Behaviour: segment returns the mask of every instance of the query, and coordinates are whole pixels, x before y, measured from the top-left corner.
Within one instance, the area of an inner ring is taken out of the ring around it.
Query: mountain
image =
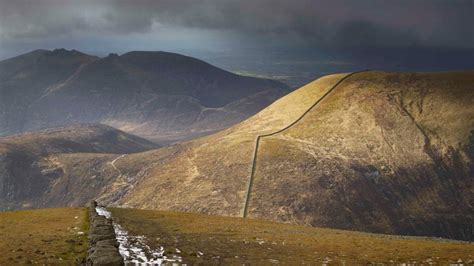
[[[51,127],[80,123],[101,123],[110,125],[125,131],[163,143],[209,134],[237,123],[254,114],[289,91],[285,84],[267,80],[240,76],[220,69],[197,59],[177,54],[162,52],[130,52],[120,56],[112,54],[104,58],[98,58],[75,51],[58,49],[53,51],[39,50],[17,57],[0,62],[0,134],[4,135]]]
[[[474,222],[474,89],[474,72],[418,73],[391,73],[370,71],[356,74],[347,78],[293,126],[282,132],[261,139],[256,159],[254,180],[249,199],[249,217],[301,224],[382,233],[437,236],[474,240],[474,235],[471,226]],[[342,74],[323,77],[282,98],[250,119],[222,132],[190,142],[151,152],[155,166],[148,170],[148,174],[132,183],[123,197],[115,204],[132,207],[175,210],[231,216],[241,216],[244,207],[252,165],[256,136],[275,132],[296,121],[320,98],[346,75]],[[132,155],[128,160],[138,162],[141,155]],[[130,171],[128,175],[134,177],[135,172]]]
[[[62,170],[53,183],[46,187],[42,195],[32,199],[25,197],[21,203],[30,206],[79,206],[94,197],[106,205],[140,208],[194,212],[227,216],[242,216],[247,202],[249,217],[298,224],[390,234],[439,236],[473,241],[474,205],[473,180],[474,160],[474,72],[396,73],[370,71],[352,74],[338,74],[323,77],[289,94],[250,118],[230,128],[202,138],[157,149],[126,155],[72,154],[55,154],[54,159]],[[259,135],[259,144],[256,150],[256,140]]]
[[[0,135],[22,132],[26,130],[27,116],[30,113],[29,106],[42,97],[44,90],[57,83],[67,79],[76,72],[79,67],[96,60],[96,58],[74,51],[57,50],[53,52],[42,50],[37,50],[30,53],[6,60],[0,62]]]
[[[94,164],[98,159],[103,157],[108,158],[117,154],[134,153],[158,148],[158,145],[149,141],[126,133],[105,125],[81,124],[73,126],[49,129],[0,138],[0,210],[14,208],[42,207],[41,202],[36,200],[47,195],[48,191],[54,195],[57,205],[65,204],[61,198],[66,194],[71,194],[75,197],[88,199],[98,193],[94,188],[91,180],[94,176],[87,176],[80,180],[77,176],[71,176],[71,179],[60,179],[67,174],[65,164],[73,168],[82,168],[81,160],[89,160],[91,168],[86,171],[100,171],[94,168]],[[103,185],[107,184],[106,180],[99,179]],[[110,165],[110,171],[115,171],[114,165]],[[86,182],[81,184],[81,180]]]

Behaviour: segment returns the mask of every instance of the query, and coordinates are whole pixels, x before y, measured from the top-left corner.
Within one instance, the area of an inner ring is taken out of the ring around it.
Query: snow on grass
[[[120,225],[114,222],[113,225],[117,240],[119,243],[119,252],[124,259],[125,265],[163,265],[166,263],[181,263],[182,259],[181,257],[174,255],[170,257],[164,255],[164,248],[152,249],[146,244],[146,236],[132,236]],[[111,219],[111,213],[103,207],[98,206],[96,209],[97,214]]]

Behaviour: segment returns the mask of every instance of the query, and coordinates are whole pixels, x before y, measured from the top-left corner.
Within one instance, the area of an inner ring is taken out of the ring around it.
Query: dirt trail
[[[108,163],[119,173],[118,178],[122,176],[123,175],[120,169],[117,168],[115,164],[119,159],[123,158],[128,155],[127,154],[123,154],[119,156],[110,162]]]

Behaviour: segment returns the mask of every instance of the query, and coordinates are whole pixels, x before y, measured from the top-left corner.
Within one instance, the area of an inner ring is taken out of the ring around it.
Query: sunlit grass
[[[319,263],[326,261],[341,263],[396,262],[400,263],[414,261],[420,262],[433,261],[439,263],[446,263],[450,261],[456,261],[461,258],[464,262],[474,259],[474,245],[462,242],[370,234],[356,232],[292,225],[259,220],[224,217],[187,213],[131,209],[111,209],[115,221],[119,223],[132,235],[143,235],[147,237],[149,244],[153,249],[163,245],[168,255],[175,254],[183,256],[185,262],[190,264],[213,261],[228,264],[280,262],[284,264]]]
[[[0,213],[0,265],[27,264],[27,263],[52,264],[74,264],[77,258],[82,258],[86,256],[88,246],[87,241],[88,224],[86,210],[82,208],[64,208],[60,209],[44,209],[23,211],[7,212]]]

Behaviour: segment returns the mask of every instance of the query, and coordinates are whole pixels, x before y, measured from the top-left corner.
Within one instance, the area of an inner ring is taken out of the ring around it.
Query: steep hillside
[[[474,72],[419,73],[391,73],[370,71],[352,75],[342,74],[323,77],[287,95],[246,121],[221,132],[192,141],[154,150],[122,156],[87,154],[60,154],[53,156],[61,165],[62,173],[53,189],[46,187],[39,202],[44,206],[72,206],[86,203],[89,198],[97,198],[103,203],[114,206],[184,211],[229,216],[243,216],[245,203],[248,203],[248,217],[300,224],[382,233],[439,236],[451,238],[473,240],[474,204],[473,178],[474,166]],[[260,138],[259,146],[254,156],[256,137],[275,132],[279,133]],[[72,187],[78,188],[72,193],[62,193]],[[278,131],[297,121],[286,130]]]
[[[112,54],[104,58],[97,58],[85,55],[78,52],[61,49],[52,51],[39,50],[25,55],[0,62],[0,134],[4,135],[31,130],[76,123],[103,123],[160,142],[165,143],[211,133],[239,122],[254,114],[287,92],[289,87],[278,82],[235,75],[193,58],[177,54],[162,52],[131,52],[120,56]]]
[[[303,224],[375,232],[440,236],[473,240],[472,224],[474,220],[473,162],[474,128],[474,72],[438,73],[399,73],[365,72],[356,74],[346,79],[292,127],[278,134],[262,138],[256,157],[254,179],[249,198],[249,217]],[[117,204],[134,207],[179,210],[233,216],[241,216],[247,194],[256,136],[278,131],[296,120],[326,92],[345,75],[332,75],[320,79],[286,96],[247,121],[214,135],[173,147],[150,152],[155,159],[150,169],[129,186],[127,192]],[[141,154],[127,158],[131,165],[138,163]],[[124,169],[128,164],[122,161]]]
[[[474,73],[460,73],[422,74],[391,74],[371,73],[359,74],[339,88],[299,123],[282,133],[263,139],[258,156],[253,193],[249,205],[250,216],[277,220],[375,232],[431,235],[473,240],[474,236],[471,226],[474,220],[474,190],[473,186],[474,168],[474,89]]]
[[[49,87],[69,78],[72,75],[83,65],[96,60],[96,58],[76,51],[57,50],[53,51],[41,50],[37,50],[32,52],[0,62],[0,136],[2,135],[21,132],[28,129],[24,127],[28,121],[26,116],[30,113],[29,106],[42,97],[44,93]]]
[[[73,180],[62,180],[61,177],[66,174],[63,164],[70,163],[73,168],[92,167],[83,171],[95,171],[93,165],[83,165],[78,158],[86,160],[91,156],[90,163],[95,163],[102,158],[114,158],[121,154],[139,152],[156,148],[159,146],[151,142],[104,125],[83,124],[67,127],[50,129],[0,138],[0,209],[40,207],[44,204],[40,199],[46,196],[50,190],[55,196],[57,206],[67,204],[61,198],[70,195],[80,198],[89,198],[97,193],[94,189],[94,176],[85,176],[83,180],[76,176],[72,176]],[[114,165],[110,165],[111,171],[115,177],[116,171]],[[71,160],[58,160],[58,157],[65,158],[71,158]],[[106,185],[106,181],[100,179],[96,182],[102,182]]]

